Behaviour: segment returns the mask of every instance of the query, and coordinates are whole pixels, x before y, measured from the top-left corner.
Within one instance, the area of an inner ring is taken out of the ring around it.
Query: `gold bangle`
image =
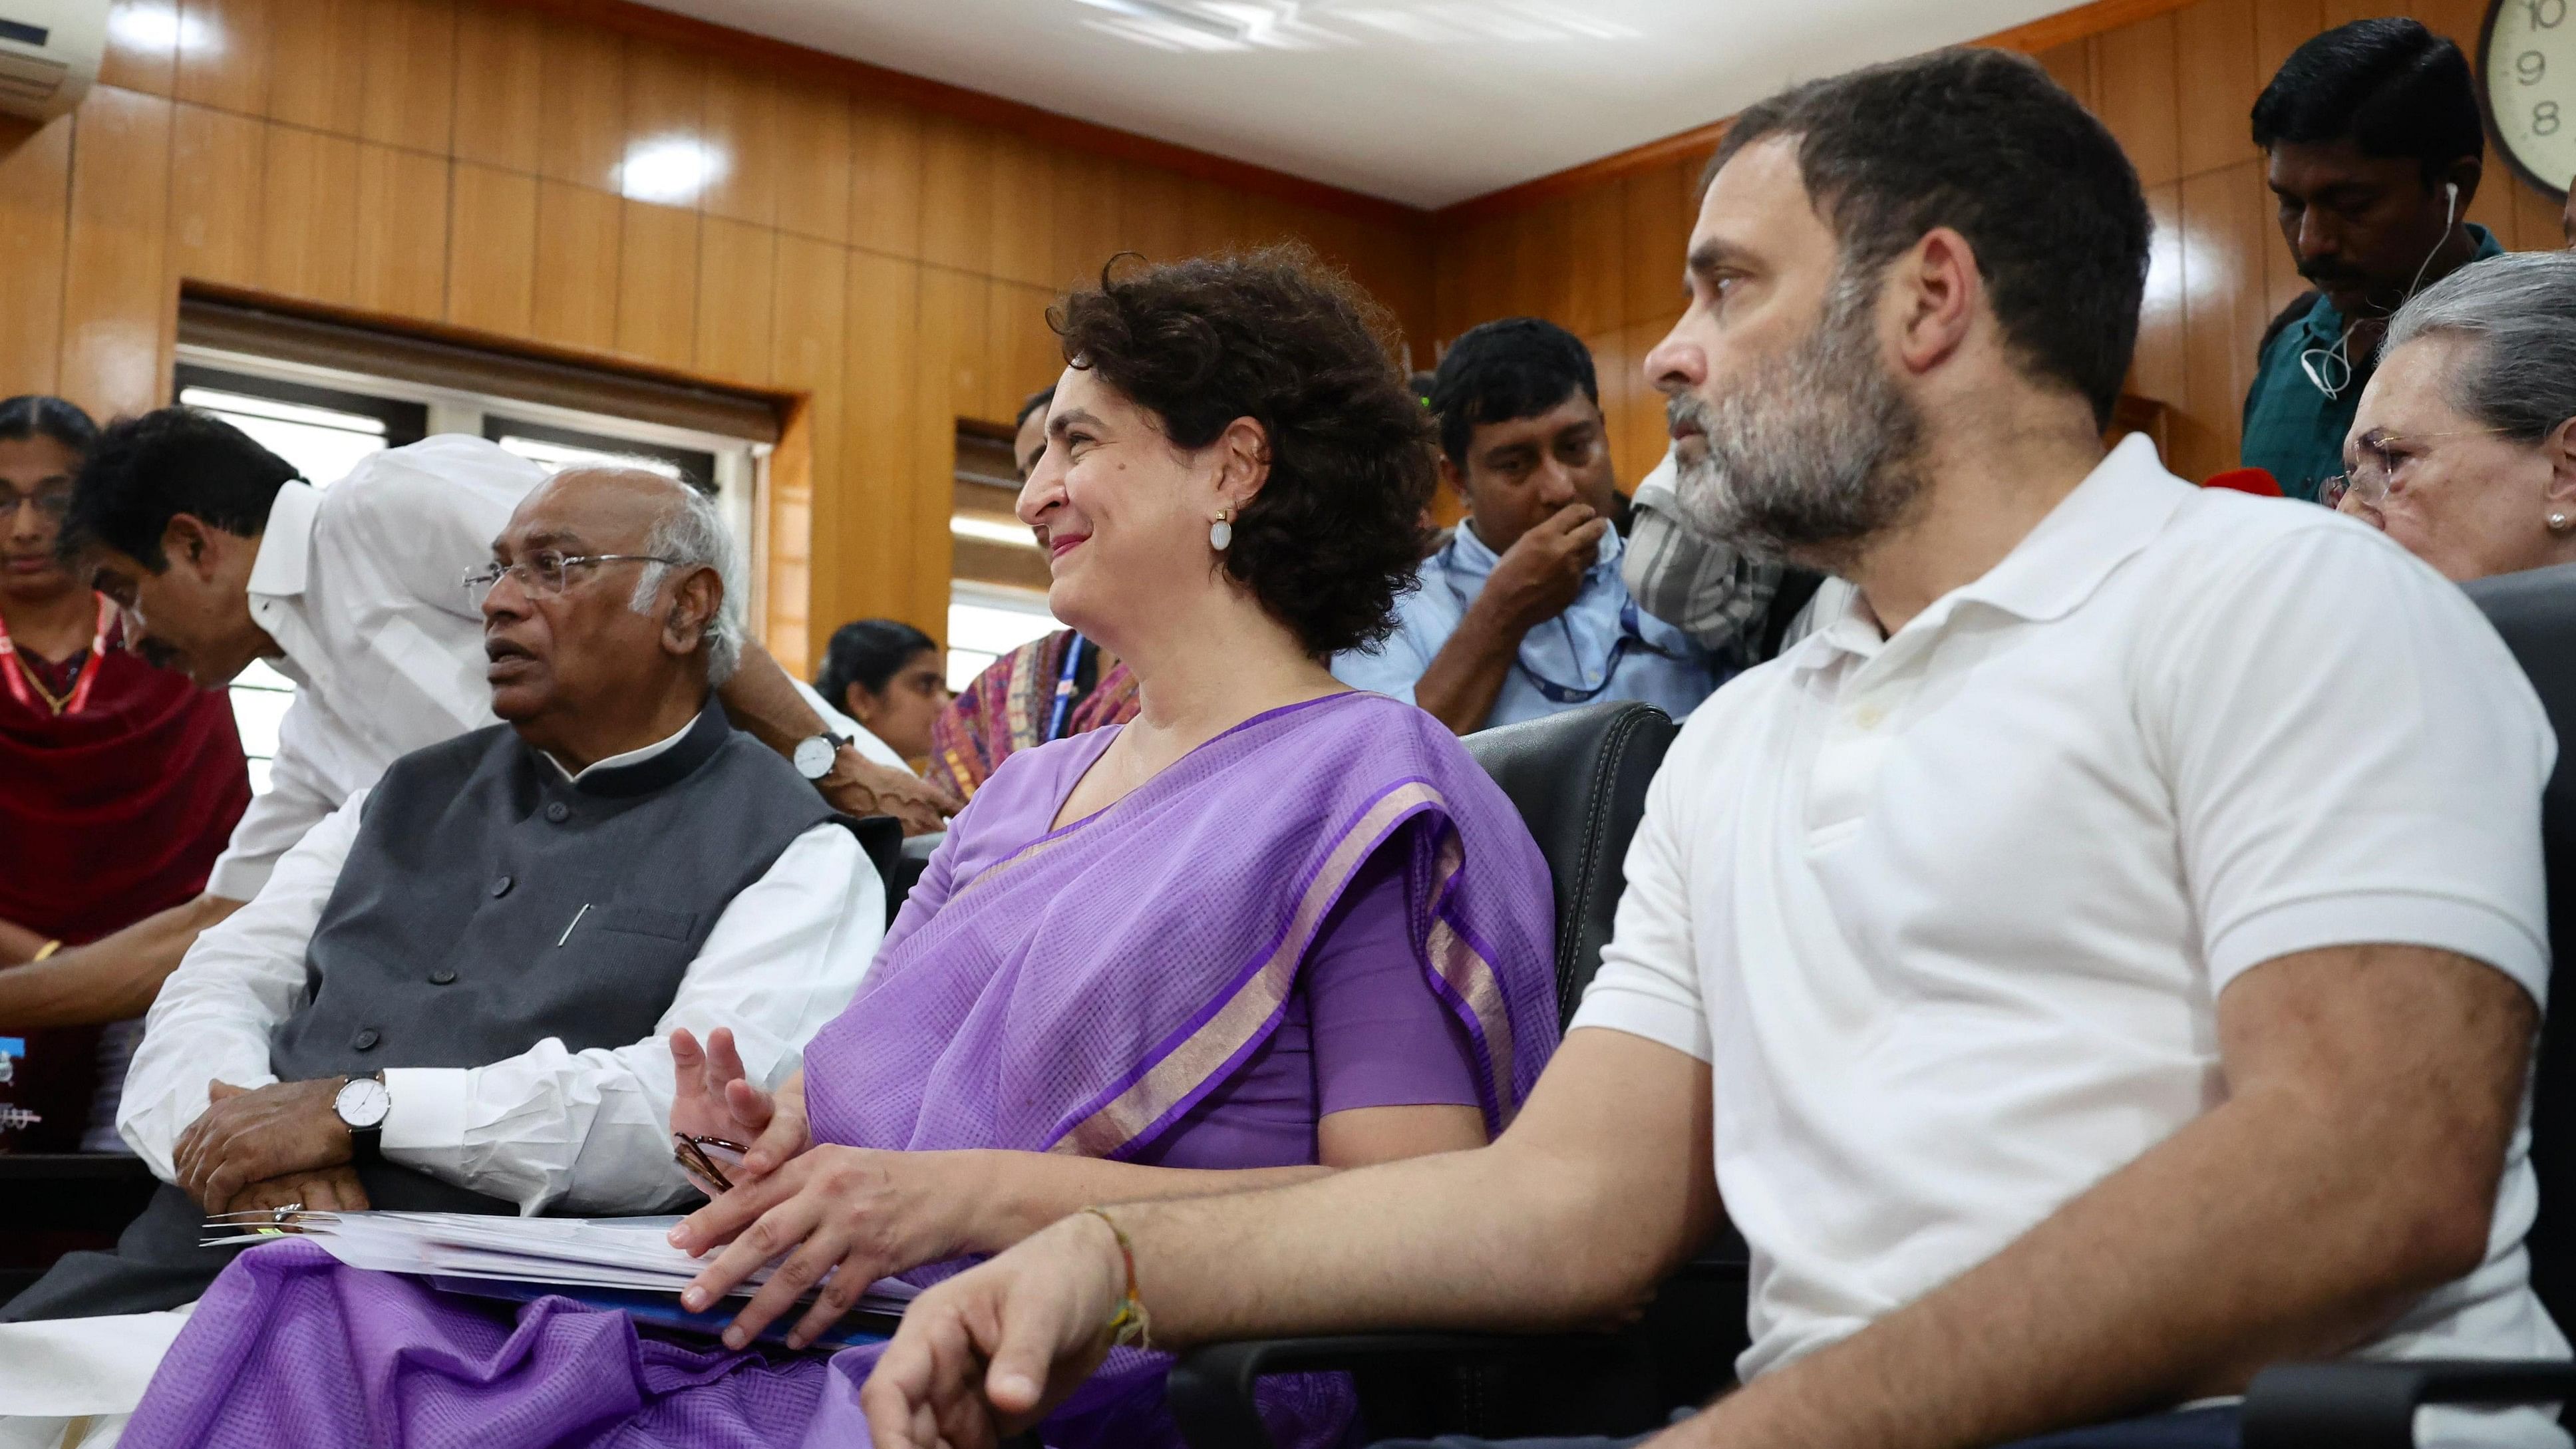
[[[64,943],[59,939],[51,939],[39,948],[29,959],[29,964],[42,962],[58,952]]]
[[[1133,1346],[1150,1349],[1150,1317],[1138,1294],[1134,1253],[1131,1240],[1121,1226],[1100,1206],[1085,1206],[1080,1212],[1096,1217],[1110,1228],[1122,1258],[1125,1278],[1124,1296],[1107,1325],[1114,1346]]]

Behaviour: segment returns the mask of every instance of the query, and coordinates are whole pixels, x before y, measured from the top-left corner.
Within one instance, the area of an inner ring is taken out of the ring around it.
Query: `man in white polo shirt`
[[[865,1391],[878,1449],[976,1443],[1068,1393],[1124,1326],[1148,1322],[1157,1347],[1256,1335],[1415,1326],[1533,1327],[1595,1321],[1632,1304],[1730,1212],[1754,1252],[1746,1386],[1657,1438],[1657,1446],[2233,1446],[2237,1395],[2257,1368],[2285,1358],[2566,1357],[2567,1345],[2527,1285],[2526,1075],[2546,981],[2538,800],[2555,748],[2537,698],[2462,594],[2369,531],[2317,510],[2188,487],[2135,438],[2105,456],[2100,440],[2135,341],[2150,222],[2135,176],[2107,131],[2030,62],[1993,51],[1954,51],[1806,85],[1747,111],[1728,133],[1689,245],[1690,310],[1646,364],[1672,401],[1686,514],[1715,537],[1758,539],[1851,580],[1858,595],[1814,636],[1720,691],[1690,719],[1652,789],[1611,947],[1561,1049],[1515,1123],[1491,1146],[1250,1195],[1113,1208],[1072,1218],[920,1298]],[[2441,1443],[2563,1444],[2539,1415],[2453,1415]]]

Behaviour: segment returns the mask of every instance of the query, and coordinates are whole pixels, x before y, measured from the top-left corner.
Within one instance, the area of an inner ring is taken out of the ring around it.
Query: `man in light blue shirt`
[[[1461,734],[1604,700],[1636,700],[1658,705],[1679,720],[1724,677],[1715,660],[1680,630],[1640,610],[1619,575],[1625,542],[1613,524],[1624,508],[1614,486],[1593,360],[1579,339],[1544,320],[1515,318],[1479,325],[1453,343],[1439,365],[1427,402],[1439,419],[1442,478],[1465,499],[1469,516],[1421,566],[1417,589],[1398,599],[1396,631],[1383,645],[1336,655],[1331,670],[1343,683],[1412,701]]]

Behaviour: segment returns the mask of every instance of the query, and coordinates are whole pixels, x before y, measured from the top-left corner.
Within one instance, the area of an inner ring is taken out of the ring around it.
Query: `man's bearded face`
[[[1830,566],[1899,520],[1923,487],[1917,460],[1923,421],[1881,362],[1872,316],[1878,277],[1845,272],[1833,282],[1815,329],[1782,358],[1748,369],[1713,404],[1691,391],[1677,394],[1667,404],[1673,425],[1693,425],[1704,434],[1706,449],[1677,460],[1676,493],[1686,524],[1709,537]]]

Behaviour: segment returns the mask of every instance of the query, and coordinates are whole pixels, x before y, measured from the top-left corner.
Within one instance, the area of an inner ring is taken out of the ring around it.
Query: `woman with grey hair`
[[[2506,254],[2464,267],[2409,301],[2392,319],[2379,368],[2365,390],[2344,449],[2348,473],[2326,484],[2324,501],[2379,528],[2455,582],[2576,561],[2576,252]]]

